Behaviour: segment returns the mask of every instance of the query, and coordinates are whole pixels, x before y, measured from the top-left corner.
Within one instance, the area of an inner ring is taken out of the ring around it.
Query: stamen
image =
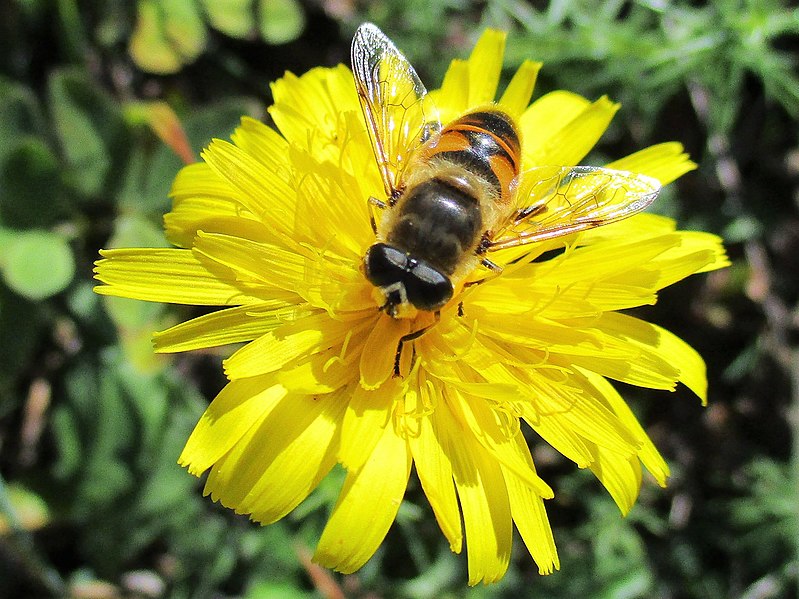
[[[325,362],[322,369],[323,373],[325,373],[336,363],[343,365],[345,364],[345,358],[350,341],[353,335],[353,330],[348,330],[342,343],[342,345],[338,355],[332,357]]]
[[[512,440],[520,432],[520,424],[518,415],[515,414],[515,410],[505,402],[499,402],[494,408],[499,422],[498,422],[500,429],[508,440]]]

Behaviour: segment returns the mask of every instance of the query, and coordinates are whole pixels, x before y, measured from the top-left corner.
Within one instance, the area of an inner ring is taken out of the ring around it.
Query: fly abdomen
[[[515,126],[509,116],[500,111],[486,110],[467,114],[448,125],[441,133],[437,141],[424,151],[424,155],[427,160],[443,159],[450,163],[458,165],[486,181],[494,190],[497,198],[504,203],[510,201],[512,183],[519,173],[520,142]]]

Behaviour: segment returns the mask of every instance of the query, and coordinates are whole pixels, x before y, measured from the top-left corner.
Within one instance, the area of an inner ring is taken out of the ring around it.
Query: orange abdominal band
[[[510,185],[518,174],[518,144],[508,143],[515,140],[507,140],[485,128],[461,121],[444,130],[436,144],[429,152],[429,158],[438,154],[450,154],[450,158],[459,163],[466,165],[477,174],[481,174],[497,188],[502,203],[510,202],[511,198]],[[483,143],[475,143],[478,139]]]

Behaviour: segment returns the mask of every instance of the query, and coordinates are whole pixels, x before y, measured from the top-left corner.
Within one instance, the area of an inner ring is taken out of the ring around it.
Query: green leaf
[[[35,226],[48,226],[66,215],[58,159],[43,140],[33,137],[18,138],[16,147],[9,151],[4,158],[0,158],[0,220],[3,224],[18,228],[27,228]]]
[[[161,372],[168,365],[172,358],[163,354],[156,354],[153,349],[152,334],[155,330],[164,329],[175,324],[174,318],[170,318],[164,305],[125,298],[111,297],[103,297],[103,303],[107,312],[118,328],[120,335],[120,346],[126,361],[132,364],[139,372],[149,374]]]
[[[734,218],[726,225],[723,231],[723,237],[727,243],[738,243],[755,238],[763,234],[763,224],[754,217],[743,215]]]
[[[22,394],[11,391],[19,384],[19,374],[29,369],[34,352],[40,345],[41,336],[49,329],[50,322],[45,318],[45,311],[37,309],[36,305],[8,289],[5,285],[0,285],[0,394],[0,416],[19,407],[20,410],[24,400]],[[0,240],[0,262],[8,251]]]
[[[305,24],[305,15],[297,0],[259,0],[259,27],[262,37],[271,44],[282,44],[295,40],[301,33]]]
[[[74,476],[79,472],[82,465],[82,445],[79,431],[80,427],[76,417],[72,411],[62,405],[55,408],[50,419],[50,424],[57,454],[57,459],[53,468],[53,475],[58,479],[65,480]],[[86,392],[96,397],[96,390],[85,389]]]
[[[137,7],[137,15],[136,26],[130,39],[128,50],[131,57],[140,68],[146,71],[159,74],[169,74],[177,72],[181,67],[183,63],[181,55],[168,39],[163,18],[156,0],[139,0]]]
[[[146,335],[145,342],[146,346],[141,349],[145,356],[153,356],[152,342],[150,340],[151,333],[158,328],[158,323],[163,313],[164,309],[162,304],[108,296],[101,298],[106,310],[117,328],[125,332],[126,342],[130,342],[134,332],[143,331]]]
[[[216,102],[206,107],[195,110],[183,120],[186,133],[193,149],[198,153],[207,146],[213,138],[228,138],[233,131],[240,124],[241,116],[246,115],[256,117],[265,113],[263,106],[251,100],[239,97],[231,97]]]
[[[116,218],[114,234],[108,243],[108,247],[169,247],[164,234],[163,229],[159,223],[155,224],[142,215],[130,215],[126,214]]]
[[[16,235],[6,247],[1,266],[5,282],[12,290],[31,300],[41,300],[56,294],[65,289],[74,277],[75,265],[72,251],[63,236],[44,231],[27,231]]]
[[[18,524],[24,530],[30,531],[36,530],[46,525],[50,520],[50,511],[45,501],[36,493],[19,483],[10,483],[6,488],[8,500],[15,516],[16,522],[10,521],[5,514],[0,513],[0,534],[5,535]]]
[[[70,314],[83,322],[95,325],[101,320],[103,316],[101,306],[101,301],[102,297],[93,292],[93,284],[88,280],[79,280],[70,290],[67,299],[67,304]]]
[[[119,158],[118,153],[126,150],[123,143],[124,125],[117,102],[112,99],[82,69],[65,69],[54,73],[49,80],[49,91],[53,121],[68,168],[65,174],[65,182],[70,184],[86,197],[100,195],[115,159]]]
[[[107,0],[101,3],[96,3],[96,9],[99,14],[96,20],[97,24],[94,28],[94,37],[101,46],[109,49],[118,45],[124,44],[130,34],[130,23],[128,17],[130,13],[129,0]]]
[[[31,134],[41,134],[44,130],[43,119],[39,103],[32,91],[28,88],[1,77],[0,78],[0,132],[0,160],[4,157],[6,153],[16,147],[20,136]]]
[[[182,59],[184,63],[192,62],[205,48],[207,36],[205,25],[201,17],[200,10],[194,2],[183,0],[161,0],[161,9],[163,13],[165,34]]]
[[[80,479],[74,499],[73,512],[80,517],[91,517],[99,507],[111,504],[113,500],[132,490],[133,481],[129,460],[120,460],[119,456],[135,444],[138,438],[130,407],[113,371],[104,362],[97,370],[92,363],[85,363],[67,376],[66,387],[68,403],[61,407],[71,414],[71,424],[82,441],[79,451],[81,465],[74,474]],[[110,354],[118,355],[111,350]]]
[[[169,208],[168,192],[172,181],[182,165],[180,161],[172,151],[162,146],[152,151],[150,139],[136,144],[126,165],[123,180],[116,196],[117,205],[123,210],[131,212],[138,216],[149,214],[163,215]],[[142,245],[141,241],[131,238],[128,243],[135,245]],[[164,244],[163,239],[158,245]]]
[[[246,599],[301,599],[314,597],[315,595],[300,590],[297,585],[286,582],[264,582],[257,583],[249,588],[244,597]]]
[[[220,546],[230,545],[230,532],[217,517],[201,514],[201,500],[194,492],[196,480],[177,465],[177,457],[205,403],[185,381],[162,375],[145,375],[131,367],[117,348],[109,348],[99,361],[80,360],[67,374],[65,388],[66,398],[54,408],[53,430],[60,458],[56,468],[61,481],[62,516],[69,518],[93,568],[102,576],[108,576],[137,561],[138,554],[166,541],[164,552],[176,556],[182,567],[191,561],[189,573],[199,567],[215,569]],[[226,566],[215,580],[221,582],[228,577],[235,566],[236,550],[234,543],[226,553]],[[173,596],[196,596],[179,593]]]
[[[203,0],[202,3],[212,27],[229,36],[241,39],[252,33],[256,29],[252,9],[252,0]]]

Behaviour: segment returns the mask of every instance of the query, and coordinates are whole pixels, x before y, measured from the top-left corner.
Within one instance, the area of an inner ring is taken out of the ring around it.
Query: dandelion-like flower
[[[272,85],[274,105],[268,110],[279,131],[246,117],[228,142],[214,139],[199,162],[181,169],[172,188],[173,209],[165,218],[166,234],[176,248],[104,250],[96,270],[99,293],[151,301],[221,307],[154,335],[156,351],[171,352],[245,343],[223,362],[229,382],[201,417],[179,460],[194,476],[209,471],[204,491],[222,504],[265,524],[279,520],[300,504],[337,463],[347,470],[345,482],[316,549],[315,561],[345,573],[357,570],[374,554],[394,520],[413,467],[444,535],[455,553],[467,542],[470,584],[500,580],[508,566],[514,524],[542,574],[558,569],[558,558],[544,503],[554,492],[537,474],[524,434],[532,431],[581,468],[591,468],[624,514],[634,505],[644,468],[664,486],[669,468],[609,380],[669,391],[682,382],[705,402],[706,382],[703,360],[690,346],[664,329],[620,311],[655,302],[658,290],[690,275],[727,265],[720,239],[707,233],[678,231],[671,219],[643,213],[597,228],[501,250],[490,256],[498,272],[490,272],[476,262],[441,309],[392,314],[364,273],[364,255],[375,242],[373,198],[387,197],[349,68],[315,68],[299,78],[289,73]],[[453,61],[440,89],[429,92],[445,125],[468,111],[492,103],[519,123],[522,171],[541,165],[567,167],[578,164],[602,135],[619,106],[603,97],[593,103],[566,91],[551,92],[530,103],[539,63],[525,62],[496,101],[505,37],[500,31],[486,31],[467,61]],[[695,167],[678,143],[664,143],[615,161],[605,167],[646,175],[667,184]]]

